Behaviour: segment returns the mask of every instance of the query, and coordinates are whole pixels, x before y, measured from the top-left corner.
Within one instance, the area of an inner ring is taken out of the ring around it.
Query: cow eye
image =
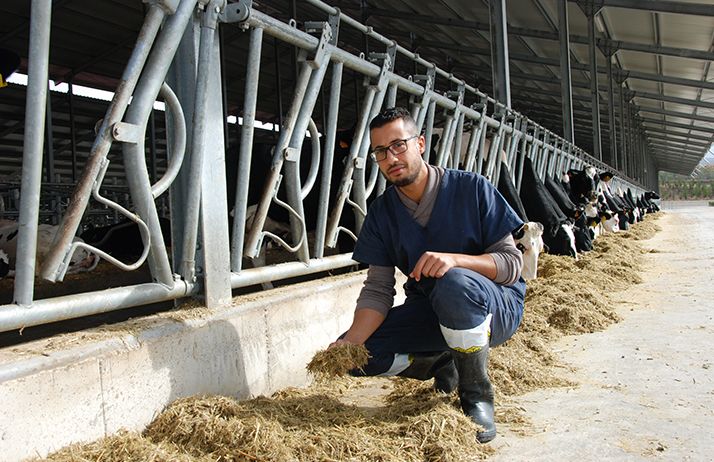
[[[524,245],[521,243],[517,243],[516,246],[522,253],[525,253],[526,249]]]

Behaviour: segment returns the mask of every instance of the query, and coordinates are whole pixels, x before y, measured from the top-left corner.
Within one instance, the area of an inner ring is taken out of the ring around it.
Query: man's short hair
[[[416,133],[416,122],[407,109],[402,107],[394,107],[385,109],[371,120],[369,127],[370,130],[381,127],[395,120],[402,119],[406,125],[408,125],[413,128]]]

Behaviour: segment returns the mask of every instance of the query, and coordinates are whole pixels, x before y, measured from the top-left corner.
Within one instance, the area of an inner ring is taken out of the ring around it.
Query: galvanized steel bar
[[[67,82],[68,86],[68,99],[70,131],[71,153],[71,170],[72,168],[71,178],[72,182],[76,182],[77,170],[76,127],[75,122],[74,99],[74,90],[72,81],[71,80]]]
[[[571,143],[574,142],[574,133],[572,97],[572,87],[571,78],[569,28],[568,9],[567,0],[557,0],[558,16],[559,20],[558,24],[559,32],[560,58],[561,87],[562,109],[564,138]]]
[[[139,133],[144,133],[155,101],[160,90],[186,27],[193,14],[196,2],[192,0],[184,0],[179,6],[175,14],[169,17],[164,25],[147,62],[146,69],[142,74],[125,118],[126,123],[139,127]],[[136,212],[149,225],[151,250],[148,261],[154,281],[170,286],[174,284],[174,280],[163,239],[146,166],[144,143],[144,137],[140,136],[134,143],[123,143],[124,163],[127,181]],[[184,244],[181,248],[186,249],[185,240],[192,240],[191,233],[196,233],[188,225],[184,231]],[[195,137],[196,119],[201,116],[194,112],[193,120]],[[192,283],[191,274],[183,273],[188,281]],[[189,196],[189,203],[187,207],[189,214],[191,205]],[[199,202],[194,202],[197,209]],[[183,258],[185,263],[186,257],[184,253]]]
[[[266,179],[263,194],[257,208],[252,225],[247,235],[244,252],[247,257],[254,258],[259,255],[263,234],[263,230],[269,207],[281,178],[281,171],[284,159],[284,152],[288,145],[310,80],[312,69],[308,63],[303,62],[296,83],[295,90],[288,114],[284,119],[273,156],[271,168]]]
[[[198,293],[199,286],[182,281],[178,281],[173,287],[169,288],[162,284],[150,283],[115,288],[99,291],[69,295],[35,301],[30,307],[11,305],[0,306],[0,332],[20,329],[27,327],[113,311],[137,306],[182,298]]]
[[[433,133],[434,123],[436,108],[436,101],[430,99],[426,113],[425,143],[426,145],[425,151],[422,157],[425,162],[429,163],[431,154],[432,138]]]
[[[613,77],[612,56],[606,53],[607,65],[608,93],[608,114],[609,134],[610,154],[608,163],[616,167],[617,151],[615,120],[614,84]]]
[[[367,196],[372,192],[367,189],[365,174],[365,169],[367,164],[370,145],[369,130],[365,130],[356,161],[353,163],[354,169],[352,178],[353,180],[352,192],[353,201],[350,202],[353,208],[353,212],[355,216],[355,234],[358,234],[366,217],[367,207]],[[386,95],[387,87],[377,83],[376,88],[376,93],[368,119],[369,122],[381,112]]]
[[[198,234],[199,218],[201,195],[201,185],[205,152],[206,130],[206,121],[209,101],[207,97],[209,73],[213,70],[212,52],[217,32],[217,13],[213,9],[215,2],[210,2],[206,7],[201,23],[196,83],[196,95],[194,99],[193,130],[191,141],[191,154],[189,167],[191,174],[188,187],[184,233],[182,244],[182,260],[179,267],[180,273],[184,279],[191,282],[195,281],[196,273],[196,264],[195,259]]]
[[[231,254],[231,271],[240,272],[242,268],[243,245],[245,233],[247,201],[249,184],[255,120],[258,86],[260,74],[260,66],[263,37],[263,28],[253,28],[250,33],[248,56],[246,62],[246,74],[243,109],[242,113],[243,123],[241,130],[241,135],[234,210],[234,217],[232,231]]]
[[[451,160],[450,167],[454,169],[458,169],[461,164],[462,166],[463,159],[461,159],[462,142],[464,130],[465,114],[460,114],[457,125],[456,136],[454,141],[454,145],[453,154]]]
[[[316,227],[315,244],[313,252],[316,258],[323,258],[324,254],[325,240],[328,212],[329,193],[331,186],[338,119],[339,113],[339,105],[342,81],[343,68],[343,64],[335,61],[332,65],[332,72],[327,121],[325,145],[323,152],[324,157],[323,162],[323,172],[321,180],[320,198],[318,208],[318,215]]]
[[[489,0],[489,14],[491,29],[491,34],[492,80],[495,100],[503,103],[506,107],[510,108],[511,104],[510,79],[509,72],[509,58],[507,28],[507,23],[506,0]]]
[[[52,114],[52,95],[48,88],[46,95],[46,105],[45,116],[46,120],[45,127],[45,134],[46,138],[45,147],[45,162],[46,174],[45,178],[48,183],[52,183],[56,181],[55,174],[55,159],[53,127]]]
[[[183,110],[177,97],[168,84],[163,83],[161,88],[160,93],[164,99],[166,118],[171,120],[173,133],[166,129],[168,146],[167,147],[168,151],[171,155],[168,160],[168,165],[163,175],[151,188],[152,196],[156,198],[165,192],[170,186],[180,171],[185,153],[186,143],[186,125]]]
[[[157,4],[150,5],[131,56],[123,73],[113,99],[106,112],[91,150],[85,168],[61,223],[51,250],[46,259],[40,273],[41,278],[55,282],[59,271],[59,267],[64,258],[63,252],[68,249],[87,206],[93,184],[105,160],[112,143],[112,130],[115,124],[121,121],[127,108],[130,99],[163,20],[167,13]],[[193,3],[191,10],[195,4],[195,0],[184,0],[183,4]],[[172,21],[168,20],[167,25]]]
[[[307,263],[297,262],[290,262],[277,264],[265,267],[248,269],[244,270],[240,273],[232,273],[230,281],[232,288],[240,288],[272,281],[336,269],[357,264],[357,262],[351,259],[351,254],[342,254],[316,259],[310,259]]]
[[[18,233],[14,295],[15,303],[25,306],[32,304],[34,292],[35,258],[36,253],[42,166],[43,136],[48,85],[49,51],[52,3],[45,0],[32,0],[31,7],[28,72],[28,86],[26,94],[26,108],[23,140],[22,193],[20,199],[20,211],[18,223]]]
[[[372,166],[374,174],[377,175],[376,196],[381,196],[386,188],[386,179],[383,175],[379,174],[379,169],[376,164]],[[390,84],[388,92],[386,98],[385,103],[385,107],[389,108],[396,106],[397,91],[398,87],[394,84]],[[420,110],[423,110],[423,107],[420,107]],[[371,191],[371,188],[368,189]]]
[[[599,92],[598,87],[596,46],[595,27],[595,14],[591,10],[587,15],[588,36],[590,41],[589,46],[589,63],[590,69],[591,91],[592,125],[593,154],[597,159],[602,160],[602,154],[599,105]]]
[[[334,206],[329,217],[328,221],[326,234],[328,247],[334,248],[337,243],[338,234],[341,229],[339,224],[346,201],[347,201],[353,186],[353,175],[355,166],[355,162],[359,162],[359,154],[361,150],[361,145],[369,135],[367,128],[377,91],[377,87],[371,85],[367,89],[361,109],[361,114],[357,121],[355,132],[347,161],[336,197]]]
[[[301,55],[308,65],[313,68],[306,90],[301,102],[295,125],[290,136],[288,147],[290,154],[285,156],[285,184],[288,202],[298,216],[290,213],[290,223],[293,242],[300,244],[296,256],[303,262],[309,261],[309,252],[307,238],[307,231],[302,199],[305,195],[300,183],[300,173],[299,164],[301,160],[301,150],[306,131],[330,61],[330,55],[336,43],[336,18],[328,22],[311,24],[306,22],[306,26],[312,27],[321,34],[315,56],[309,59],[305,54]],[[312,161],[319,161],[319,152],[312,152]],[[333,45],[329,48],[325,48],[327,44]],[[313,142],[319,142],[315,138]]]

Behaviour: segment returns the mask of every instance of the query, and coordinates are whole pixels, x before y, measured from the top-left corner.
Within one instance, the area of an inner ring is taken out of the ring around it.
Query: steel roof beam
[[[655,139],[665,140],[674,142],[677,141],[689,146],[695,146],[696,148],[709,149],[713,141],[705,137],[696,137],[664,131],[651,130],[648,126],[648,131],[645,132],[645,136]]]
[[[668,126],[676,128],[681,128],[689,130],[698,131],[708,133],[714,133],[714,128],[703,127],[678,123],[655,119],[647,118],[642,117],[640,120],[645,123],[650,123]]]
[[[634,51],[654,54],[689,58],[705,60],[714,60],[714,53],[707,51],[623,41],[604,38],[597,38],[596,45],[601,48],[609,48],[613,50],[621,50]],[[437,24],[483,31],[489,31],[489,24],[484,22],[414,14],[410,12],[378,9],[368,9],[367,11],[370,16],[388,17],[423,24]],[[508,24],[508,34],[517,35],[522,37],[543,39],[547,40],[560,41],[559,33],[555,32],[514,26]],[[570,43],[589,44],[588,36],[570,35]]]
[[[696,149],[696,152],[700,152],[698,148],[694,148],[690,149],[686,147],[679,145],[674,144],[670,141],[666,141],[657,139],[649,140],[649,144],[652,148],[659,149],[671,149],[678,150],[689,153],[694,154]]]
[[[714,141],[714,136],[694,135],[687,133],[668,130],[661,129],[647,126],[642,128],[648,133],[657,133],[665,135],[680,137],[687,139],[698,140],[707,142],[710,146]]]
[[[6,33],[0,37],[0,43],[4,43],[8,40],[23,32],[28,30],[30,26],[30,21],[28,17],[28,20],[20,24],[12,30]],[[57,10],[72,0],[54,0],[52,6],[53,10]]]
[[[636,71],[617,69],[613,69],[613,73],[618,79],[623,80],[631,79],[652,81],[677,85],[714,90],[714,82],[695,80]],[[551,66],[560,66],[558,59],[540,58],[541,61],[536,63]],[[576,63],[571,63],[571,68],[582,71],[589,71],[587,65]],[[478,67],[467,64],[457,63],[455,67],[474,68]],[[581,86],[581,82],[574,82],[574,86]],[[605,73],[599,70],[598,73]],[[552,78],[550,81],[555,82]],[[511,75],[514,76],[513,72]]]
[[[704,155],[701,153],[691,153],[686,151],[674,150],[663,150],[652,148],[649,151],[657,155],[657,157],[664,157],[691,160],[699,160]]]
[[[675,152],[683,155],[692,156],[701,156],[701,151],[689,149],[685,147],[679,146],[675,146],[667,144],[662,144],[658,141],[654,140],[656,141],[649,143],[650,149],[655,150],[667,152]]]
[[[704,81],[667,76],[637,71],[632,71],[618,70],[616,73],[620,79],[633,79],[653,81],[678,85],[709,89],[714,90],[714,82]]]
[[[697,114],[690,114],[682,112],[662,110],[662,109],[645,106],[639,106],[638,104],[637,109],[640,112],[646,112],[660,114],[667,116],[677,117],[682,118],[707,122],[714,123],[714,117],[709,117]]]
[[[637,91],[633,91],[632,94],[635,97],[645,98],[648,99],[652,99],[680,104],[687,106],[693,106],[702,107],[710,109],[714,109],[714,103],[710,102],[694,100],[690,99],[670,96],[653,93]]]
[[[617,7],[622,8],[644,10],[654,12],[660,12],[692,15],[701,16],[714,16],[714,9],[710,4],[702,3],[689,3],[677,1],[661,0],[597,0],[598,6],[607,7]],[[577,0],[568,0],[572,2],[577,2]]]
[[[656,132],[647,132],[646,136],[653,139],[662,140],[667,142],[680,144],[697,148],[709,149],[711,145],[711,142],[703,143],[680,139],[671,137],[666,134],[660,134],[660,132]]]

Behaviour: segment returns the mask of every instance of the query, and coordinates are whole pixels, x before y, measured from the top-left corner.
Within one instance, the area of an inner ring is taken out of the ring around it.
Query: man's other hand
[[[456,258],[454,254],[426,251],[419,259],[409,276],[417,281],[421,279],[422,276],[426,277],[439,278],[443,277],[450,269],[456,266]]]

